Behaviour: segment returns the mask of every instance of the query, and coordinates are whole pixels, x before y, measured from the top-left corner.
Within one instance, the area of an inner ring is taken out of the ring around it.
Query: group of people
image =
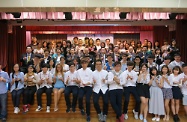
[[[99,38],[94,41],[93,39],[86,37],[84,40],[74,37],[73,41],[66,41],[54,43],[48,42],[38,43],[36,38],[32,37],[32,44],[28,45],[26,49],[26,53],[22,55],[21,59],[22,65],[16,64],[13,66],[13,70],[10,75],[2,70],[1,63],[0,66],[0,92],[1,114],[2,119],[6,120],[7,112],[6,106],[7,102],[7,92],[6,83],[10,84],[10,90],[14,107],[14,113],[16,114],[20,112],[20,98],[23,94],[23,112],[28,112],[31,105],[34,105],[34,94],[36,94],[38,107],[36,109],[36,113],[43,109],[41,97],[43,93],[46,93],[47,101],[46,112],[50,112],[52,93],[54,94],[54,112],[58,111],[58,106],[62,93],[64,93],[67,108],[66,111],[67,113],[76,111],[77,100],[81,115],[86,115],[86,121],[90,122],[90,101],[92,96],[93,98],[94,107],[98,115],[98,120],[102,122],[106,122],[108,113],[108,107],[109,101],[116,115],[116,122],[123,122],[128,119],[128,109],[129,99],[131,94],[134,96],[136,104],[132,111],[134,114],[134,118],[147,122],[147,114],[149,113],[154,115],[153,121],[160,121],[160,116],[164,115],[163,121],[168,121],[170,116],[170,108],[169,104],[171,100],[171,107],[174,122],[179,122],[180,120],[178,115],[180,103],[180,100],[183,99],[183,103],[186,114],[187,114],[187,64],[181,61],[181,58],[179,50],[176,46],[176,41],[172,40],[171,46],[164,40],[164,45],[160,46],[157,40],[153,45],[152,42],[145,39],[143,44],[140,42],[131,41],[131,42],[117,40],[117,45],[110,43],[110,39],[106,39],[103,43]],[[100,96],[102,97],[103,103],[103,110],[101,110],[99,103]],[[85,96],[86,112],[84,108],[83,99]],[[73,98],[71,102],[70,95],[72,92]],[[124,103],[122,103],[122,99],[124,96]]]

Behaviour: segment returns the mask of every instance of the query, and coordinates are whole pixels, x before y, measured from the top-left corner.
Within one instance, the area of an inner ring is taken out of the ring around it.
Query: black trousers
[[[24,90],[23,88],[18,90],[13,90],[12,93],[12,99],[14,107],[19,107],[20,103],[20,98]]]
[[[135,111],[138,112],[139,112],[140,104],[140,98],[137,91],[136,87],[132,86],[128,86],[130,87],[124,87],[124,96],[125,98],[124,103],[124,107],[123,112],[126,114],[128,110],[128,107],[130,95],[131,93],[134,97],[136,102],[135,107]]]
[[[26,105],[28,104],[33,105],[34,103],[34,95],[37,89],[36,86],[27,86],[24,90],[23,104]]]
[[[81,87],[79,90],[78,98],[79,102],[79,109],[84,109],[83,104],[83,98],[85,94],[86,97],[86,112],[87,116],[90,116],[90,101],[92,93],[92,87],[88,86],[84,86],[86,87]]]
[[[65,89],[64,95],[65,95],[66,104],[67,108],[72,108],[70,107],[75,108],[76,108],[78,93],[79,89],[78,86],[67,86]],[[73,95],[73,98],[72,103],[71,105],[70,97],[70,93],[74,94]]]
[[[103,115],[107,115],[108,113],[108,89],[104,95],[103,93],[100,89],[100,92],[98,94],[94,92],[93,95],[93,100],[94,106],[97,112],[98,115],[99,113],[100,115],[101,111],[99,103],[99,99],[101,95],[102,96],[103,102]]]
[[[47,106],[50,106],[51,104],[51,98],[52,88],[43,87],[43,88],[38,89],[37,92],[37,98],[38,106],[41,106],[42,108],[42,100],[41,100],[43,92],[44,93],[46,93],[47,99]]]
[[[112,107],[114,110],[116,114],[116,118],[119,118],[122,114],[122,102],[123,90],[121,89],[113,89],[115,90],[110,90],[109,93],[110,97],[108,98],[110,98],[110,102]]]

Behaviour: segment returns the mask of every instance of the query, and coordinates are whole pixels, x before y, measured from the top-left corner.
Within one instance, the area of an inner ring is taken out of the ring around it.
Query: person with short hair
[[[107,71],[102,69],[102,60],[98,59],[97,61],[96,59],[96,69],[93,73],[93,84],[94,82],[93,91],[93,100],[94,106],[98,115],[98,117],[99,121],[103,121],[106,122],[108,111],[108,88],[107,79],[108,73]],[[103,114],[101,111],[99,104],[99,97],[102,96],[103,104]]]
[[[123,53],[122,56],[121,65],[121,69],[123,73],[126,69],[127,71],[127,65],[128,53]]]
[[[121,66],[121,62],[118,61],[114,63],[114,70],[112,70],[112,71],[108,73],[108,81],[107,81],[109,85],[109,92],[110,98],[109,96],[110,102],[112,107],[115,112],[116,116],[116,121],[119,122],[124,122],[124,114],[122,114],[122,102],[123,88],[121,84],[120,85],[120,80],[122,76],[121,73],[122,75]]]
[[[49,73],[48,68],[48,64],[43,64],[42,67],[42,72],[38,73],[39,83],[38,81],[39,88],[36,93],[37,95],[38,109],[37,107],[36,112],[41,111],[42,109],[42,94],[45,93],[46,93],[47,99],[47,105],[46,103],[47,107],[46,112],[49,113],[50,111],[51,100],[52,86],[53,81],[52,80],[52,75]]]
[[[103,69],[107,71],[109,71],[113,70],[114,64],[112,55],[107,55],[107,61],[108,61],[105,65]]]
[[[81,110],[81,114],[83,115],[85,114],[83,104],[83,98],[85,94],[86,97],[86,116],[87,114],[86,121],[89,122],[90,122],[91,118],[90,117],[90,99],[92,94],[92,90],[93,78],[92,70],[87,67],[89,62],[88,61],[87,59],[83,58],[82,57],[81,62],[82,68],[77,71],[78,81],[78,82],[80,85],[78,96],[79,104],[79,109]]]
[[[77,97],[78,97],[79,85],[77,78],[77,72],[75,66],[75,64],[71,62],[72,63],[69,63],[70,70],[65,73],[64,77],[64,81],[66,85],[66,88],[64,94],[67,108],[66,111],[68,114],[70,111],[71,108],[73,113],[74,112],[76,111]],[[73,97],[72,103],[70,100],[70,93],[72,93]]]
[[[8,82],[9,83],[10,82],[9,78],[8,73],[3,71],[2,68],[3,68],[1,62],[0,65],[0,105],[1,107],[0,112],[0,116],[2,120],[2,121],[6,121],[7,115],[7,91],[8,91],[6,86]]]
[[[10,91],[12,95],[12,99],[14,107],[14,113],[17,114],[20,112],[19,106],[20,104],[20,98],[24,90],[24,73],[19,71],[21,70],[20,69],[19,64],[15,64],[13,67],[13,71],[10,75],[10,81],[11,87]]]
[[[120,84],[124,86],[123,87],[124,92],[123,92],[125,100],[124,103],[124,110],[123,108],[124,117],[127,121],[128,117],[128,107],[130,96],[131,93],[134,97],[136,102],[135,107],[134,111],[133,109],[134,117],[136,119],[138,119],[138,114],[140,106],[140,98],[137,91],[136,86],[136,82],[138,78],[138,77],[137,73],[133,70],[134,64],[134,62],[132,61],[128,61],[127,64],[127,70],[125,71],[120,75],[124,76],[121,78]]]
[[[181,61],[181,57],[180,54],[175,54],[174,57],[174,61],[171,62],[168,66],[172,72],[172,70],[175,66],[179,66],[182,70],[182,65],[185,63]]]

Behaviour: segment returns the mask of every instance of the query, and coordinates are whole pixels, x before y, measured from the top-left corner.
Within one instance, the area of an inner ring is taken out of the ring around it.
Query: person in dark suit
[[[145,45],[142,49],[142,52],[138,53],[138,55],[141,59],[143,63],[147,63],[147,58],[149,54],[147,52],[147,47]]]
[[[115,46],[114,49],[114,51],[112,55],[113,55],[113,58],[114,62],[122,60],[121,59],[119,51],[119,47]]]
[[[46,49],[45,51],[44,49],[44,54],[43,58],[39,59],[41,60],[41,64],[42,66],[45,62],[45,64],[49,64],[50,59],[51,59],[50,55],[50,51]]]
[[[24,55],[23,53],[20,60],[22,63],[22,65],[20,69],[22,73],[23,72],[26,73],[27,72],[28,62],[32,60],[34,58],[34,54],[32,52],[32,47],[31,46],[27,46],[26,48],[26,52]]]

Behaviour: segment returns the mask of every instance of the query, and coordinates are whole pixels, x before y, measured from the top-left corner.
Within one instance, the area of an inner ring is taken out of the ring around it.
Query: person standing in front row
[[[162,77],[158,75],[158,71],[156,67],[155,68],[154,66],[150,68],[150,80],[149,85],[151,86],[150,89],[150,93],[149,108],[149,113],[154,114],[154,118],[152,118],[152,121],[156,121],[158,122],[160,121],[160,117],[161,115],[165,115],[164,102],[164,100],[162,96],[163,96],[163,93],[161,89],[163,82],[161,82],[160,78]]]
[[[37,94],[36,92],[37,96],[38,108],[36,110],[37,112],[42,110],[42,95],[45,91],[47,98],[47,108],[46,112],[48,112],[49,114],[50,110],[51,101],[52,85],[53,81],[52,80],[52,76],[49,72],[48,70],[48,66],[47,64],[43,64],[42,68],[42,72],[38,73],[39,83],[38,81],[39,89],[37,90]]]
[[[130,95],[131,94],[133,95],[136,101],[135,110],[133,110],[135,120],[136,119],[138,119],[138,114],[140,106],[140,98],[137,91],[136,86],[136,82],[138,78],[137,73],[133,70],[134,64],[134,62],[130,61],[128,61],[127,64],[127,70],[126,70],[120,75],[122,76],[120,84],[123,85],[124,91],[124,99],[125,97],[124,106],[124,117],[127,121],[128,117],[128,107]]]
[[[64,76],[65,78],[64,80],[66,85],[65,92],[65,99],[67,108],[66,112],[68,113],[70,112],[70,108],[72,108],[72,112],[75,112],[76,110],[77,98],[78,96],[79,86],[77,78],[77,72],[75,66],[75,64],[71,62],[70,64],[69,62],[69,66],[70,70],[66,72]],[[74,94],[73,95],[73,100],[71,105],[70,98],[70,93]]]
[[[162,119],[165,121],[169,121],[170,111],[169,102],[170,104],[171,99],[173,99],[172,86],[171,80],[169,80],[170,71],[168,66],[167,65],[163,65],[161,69],[161,77],[160,81],[162,84],[162,89],[164,101],[165,111],[165,117]]]
[[[6,84],[9,83],[9,78],[8,73],[3,71],[2,68],[1,62],[0,64],[0,107],[1,105],[0,114],[0,119],[2,119],[2,122],[6,121],[7,115],[7,89]]]
[[[99,121],[106,122],[108,111],[108,90],[107,79],[106,81],[108,74],[108,72],[107,71],[102,69],[102,60],[98,59],[97,61],[96,59],[96,69],[93,73],[93,80],[94,84],[93,89],[93,100],[94,106],[98,115]],[[103,111],[102,113],[99,105],[99,97],[102,96],[103,102]]]
[[[144,121],[142,122],[147,122],[147,121],[146,117],[147,119],[148,105],[148,101],[150,97],[149,86],[150,76],[148,72],[148,68],[147,64],[143,63],[140,69],[140,73],[137,81],[138,85],[137,86],[137,90],[139,94],[141,101],[140,114],[139,118],[141,118],[139,119]]]
[[[180,120],[178,115],[180,104],[180,99],[182,99],[182,93],[180,88],[182,85],[181,78],[182,78],[181,76],[183,75],[179,75],[182,73],[181,68],[180,66],[175,66],[172,70],[172,74],[170,76],[169,80],[171,80],[172,84],[173,99],[171,101],[171,107],[173,115],[173,118],[174,122],[179,122]]]
[[[81,61],[82,68],[77,71],[78,81],[80,83],[80,87],[78,96],[79,104],[79,109],[81,110],[81,114],[84,115],[85,115],[84,109],[83,106],[83,98],[85,94],[86,97],[86,112],[87,116],[86,118],[87,122],[90,122],[91,118],[90,117],[90,101],[92,93],[92,89],[93,79],[92,70],[87,67],[89,62],[88,61],[86,58],[82,58]]]
[[[114,70],[112,70],[112,71],[108,73],[108,81],[107,81],[109,85],[109,89],[110,101],[111,105],[114,110],[116,114],[116,122],[124,122],[124,115],[122,113],[122,102],[123,88],[120,84],[121,74],[122,74],[121,67],[121,62],[118,61],[114,63]]]

